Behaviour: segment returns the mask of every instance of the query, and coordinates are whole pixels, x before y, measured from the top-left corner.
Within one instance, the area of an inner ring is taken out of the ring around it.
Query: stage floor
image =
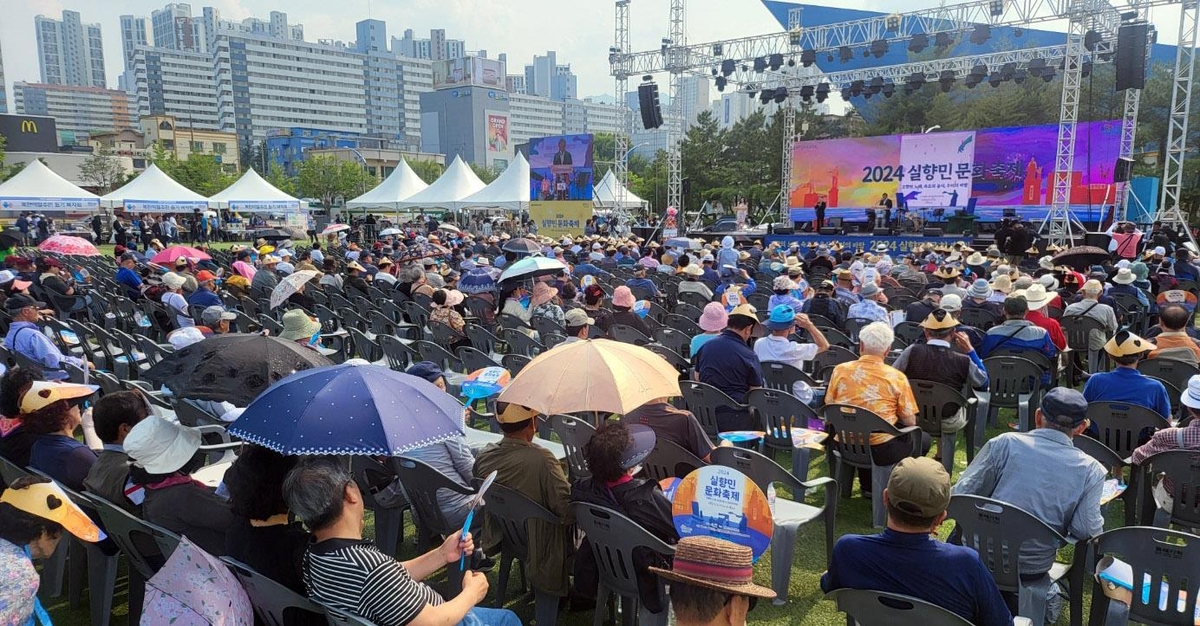
[[[906,234],[890,236],[862,234],[836,235],[802,234],[796,235],[768,235],[763,238],[765,246],[775,241],[786,247],[795,242],[804,247],[813,242],[819,245],[828,245],[836,242],[847,248],[854,250],[869,250],[882,243],[888,247],[889,253],[902,253],[911,251],[919,246],[928,245],[952,245],[959,242],[972,244],[978,237],[967,235],[950,235],[939,237],[928,237],[915,234]]]

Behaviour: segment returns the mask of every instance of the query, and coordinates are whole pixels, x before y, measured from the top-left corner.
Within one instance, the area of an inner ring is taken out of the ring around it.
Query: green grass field
[[[832,602],[824,601],[819,586],[820,575],[825,568],[824,542],[821,526],[813,525],[801,530],[798,538],[789,591],[791,600],[784,606],[773,606],[770,602],[760,603],[750,617],[750,623],[767,625],[842,626],[845,622],[843,616],[837,612]],[[852,498],[838,500],[837,534],[869,534],[877,531],[870,526],[871,502],[862,498],[856,485]],[[81,607],[70,609],[65,597],[44,601],[55,623],[60,626],[84,626],[90,622],[85,595]],[[515,574],[510,580],[509,602],[505,605],[516,612],[526,624],[533,620],[532,596],[521,596],[515,589],[518,579]],[[125,626],[127,616],[126,581],[122,573],[114,600],[113,626]],[[759,584],[770,585],[770,551],[769,551],[755,564],[755,579]],[[564,613],[559,616],[559,624],[583,626],[592,622],[591,612]],[[1107,526],[1112,529],[1121,525],[1123,504],[1118,499],[1106,511]],[[815,454],[810,467],[810,478],[829,475],[829,469],[823,455]],[[410,522],[405,530],[404,557],[408,558],[416,553],[415,534]],[[955,460],[954,480],[966,466],[965,443],[960,437]],[[498,576],[495,570],[488,575],[493,588],[485,605],[494,605],[495,592]],[[817,490],[808,495],[808,503],[820,506],[824,495]],[[944,538],[952,528],[952,523],[946,523],[938,532]],[[1085,588],[1085,612],[1090,600],[1090,582]],[[1013,416],[1002,413],[999,423],[1006,424]],[[368,511],[368,536],[373,532],[371,515]],[[1064,626],[1068,621],[1065,612],[1057,623]],[[1069,549],[1060,554],[1060,558],[1070,558]],[[790,467],[790,459],[780,459],[785,467]],[[999,434],[1002,430],[991,430],[989,436]],[[439,586],[441,581],[435,577],[434,586]],[[780,498],[789,494],[780,490]]]

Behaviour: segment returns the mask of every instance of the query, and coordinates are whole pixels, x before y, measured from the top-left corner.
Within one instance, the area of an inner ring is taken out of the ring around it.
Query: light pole
[[[922,130],[922,134],[926,134],[939,129],[941,128],[941,125],[934,125],[927,128],[923,128]]]

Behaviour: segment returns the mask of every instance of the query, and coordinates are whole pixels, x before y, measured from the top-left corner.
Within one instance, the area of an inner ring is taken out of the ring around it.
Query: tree
[[[5,166],[5,151],[6,137],[0,135],[0,182],[6,181],[24,168],[23,164],[16,164],[9,166]]]
[[[469,163],[468,165],[479,179],[486,184],[489,184],[496,179],[503,170],[496,166],[481,165],[474,163]]]
[[[288,175],[282,166],[275,162],[271,162],[264,178],[266,181],[281,191],[295,197],[296,193],[296,181],[294,177]]]
[[[445,166],[432,160],[417,160],[408,162],[411,169],[425,182],[431,184],[444,172]]]
[[[593,172],[594,180],[598,182],[605,176],[608,171],[614,167],[617,157],[616,152],[616,134],[600,132],[593,135]]]
[[[362,168],[357,162],[340,160],[330,155],[309,156],[297,166],[296,189],[302,196],[320,199],[325,210],[332,208],[339,199],[343,201],[366,192],[377,184],[378,180]]]
[[[118,159],[112,156],[112,150],[108,148],[102,148],[87,157],[79,166],[79,174],[82,180],[92,183],[101,195],[105,194],[113,190],[119,184],[126,180],[126,171]]]
[[[176,154],[167,151],[159,142],[153,146],[149,160],[165,173],[183,186],[203,196],[210,196],[226,188],[235,181],[234,177],[226,173],[214,155],[191,153],[186,160],[179,160]]]

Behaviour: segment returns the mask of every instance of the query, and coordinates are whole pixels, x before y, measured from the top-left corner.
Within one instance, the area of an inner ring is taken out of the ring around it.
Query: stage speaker
[[[841,229],[843,225],[843,217],[831,217],[826,220],[828,226],[832,226],[836,229]]]
[[[644,129],[650,129],[659,128],[664,123],[659,100],[659,92],[657,84],[653,82],[639,84],[638,91],[639,107],[642,119]]]
[[[1147,49],[1147,42],[1149,30],[1149,24],[1144,22],[1125,23],[1119,26],[1115,59],[1116,72],[1115,87],[1117,91],[1128,89],[1143,89],[1145,85]]]
[[[1114,183],[1121,183],[1128,182],[1130,178],[1134,164],[1132,159],[1118,157],[1114,169]]]
[[[875,228],[873,231],[873,236],[890,236],[892,231],[888,228]]]
[[[820,229],[820,235],[836,235],[840,234],[840,229],[837,227],[825,226]]]
[[[1098,247],[1102,249],[1107,249],[1110,242],[1110,236],[1103,232],[1087,232],[1084,236],[1084,245]]]
[[[923,231],[923,237],[943,237],[943,230],[939,228],[925,228]]]
[[[794,234],[794,227],[790,226],[777,226],[773,228],[773,234],[786,235],[790,235]]]

